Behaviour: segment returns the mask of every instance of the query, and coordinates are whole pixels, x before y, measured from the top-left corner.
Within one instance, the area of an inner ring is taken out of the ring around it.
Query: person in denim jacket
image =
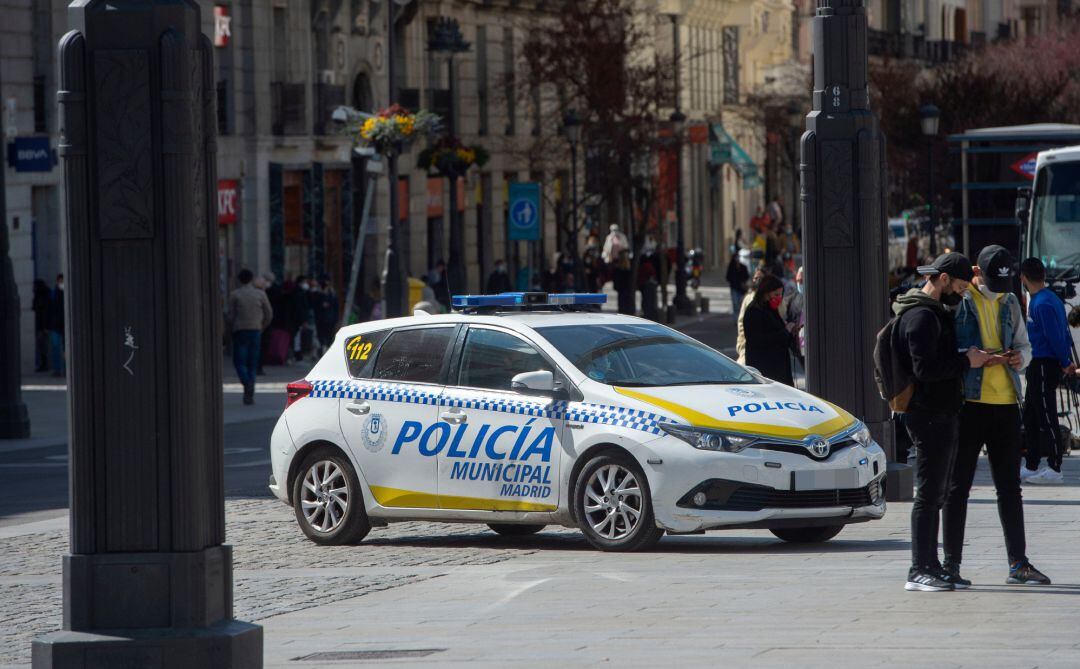
[[[966,370],[963,380],[965,404],[961,412],[959,444],[943,509],[944,568],[958,587],[967,587],[971,583],[959,575],[964,537],[968,499],[981,450],[985,444],[997,496],[998,511],[1003,530],[1010,572],[1006,582],[1012,584],[1044,584],[1050,581],[1029,563],[1025,554],[1026,546],[1019,470],[1021,441],[1019,401],[1022,396],[1020,374],[1031,362],[1032,350],[1019,300],[1012,292],[1016,274],[1014,257],[1001,246],[993,245],[983,249],[974,268],[975,278],[955,312],[957,346],[962,350],[972,346],[997,354],[995,364]]]

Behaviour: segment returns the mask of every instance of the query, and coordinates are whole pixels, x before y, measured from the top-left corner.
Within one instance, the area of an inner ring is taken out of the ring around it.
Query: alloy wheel
[[[632,534],[640,521],[643,509],[643,499],[641,489],[633,472],[623,466],[612,464],[598,468],[590,477],[584,489],[584,509],[587,521],[595,533],[606,539],[613,540],[622,539]]]
[[[332,532],[344,521],[349,503],[349,492],[347,479],[341,467],[331,460],[319,460],[306,471],[302,486],[301,505],[306,522],[315,530],[325,533]]]

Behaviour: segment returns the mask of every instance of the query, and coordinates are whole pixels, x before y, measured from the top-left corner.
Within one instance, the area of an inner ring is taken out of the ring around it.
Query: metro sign
[[[238,180],[218,180],[218,225],[224,225],[235,224],[238,219],[237,207],[238,199],[238,188],[239,184]]]
[[[1028,155],[1009,166],[1013,171],[1029,180],[1034,180],[1036,170],[1037,156],[1037,152]]]

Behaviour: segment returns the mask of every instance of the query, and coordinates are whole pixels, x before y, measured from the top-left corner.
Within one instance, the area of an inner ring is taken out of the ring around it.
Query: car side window
[[[556,371],[533,345],[518,337],[502,331],[479,328],[469,329],[462,353],[458,385],[468,387],[510,391],[512,378],[519,373],[538,371]]]
[[[420,383],[438,383],[447,349],[455,330],[453,326],[443,327],[410,329],[394,331],[386,340],[379,350],[371,378]]]
[[[361,334],[350,337],[345,341],[344,350],[350,376],[357,378],[364,378],[370,374],[380,345],[390,332],[389,330]]]

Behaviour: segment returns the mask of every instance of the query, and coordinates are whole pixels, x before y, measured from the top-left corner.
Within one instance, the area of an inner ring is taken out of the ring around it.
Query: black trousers
[[[916,411],[905,413],[904,423],[916,453],[915,470],[916,493],[912,509],[912,569],[932,568],[941,567],[937,549],[941,510],[943,506],[958,445],[959,420],[957,415]]]
[[[943,545],[945,563],[961,564],[969,495],[982,447],[986,446],[993,481],[996,489],[998,513],[1004,535],[1009,565],[1026,559],[1026,545],[1019,469],[1020,457],[1020,412],[1016,405],[997,405],[968,402],[962,410],[960,420],[959,444],[943,510]]]
[[[1055,471],[1061,471],[1062,455],[1058,438],[1057,390],[1063,375],[1059,361],[1051,358],[1035,358],[1031,363],[1026,372],[1027,387],[1025,393],[1023,420],[1027,448],[1026,467],[1032,470],[1037,469],[1041,458],[1046,458],[1049,466]]]

